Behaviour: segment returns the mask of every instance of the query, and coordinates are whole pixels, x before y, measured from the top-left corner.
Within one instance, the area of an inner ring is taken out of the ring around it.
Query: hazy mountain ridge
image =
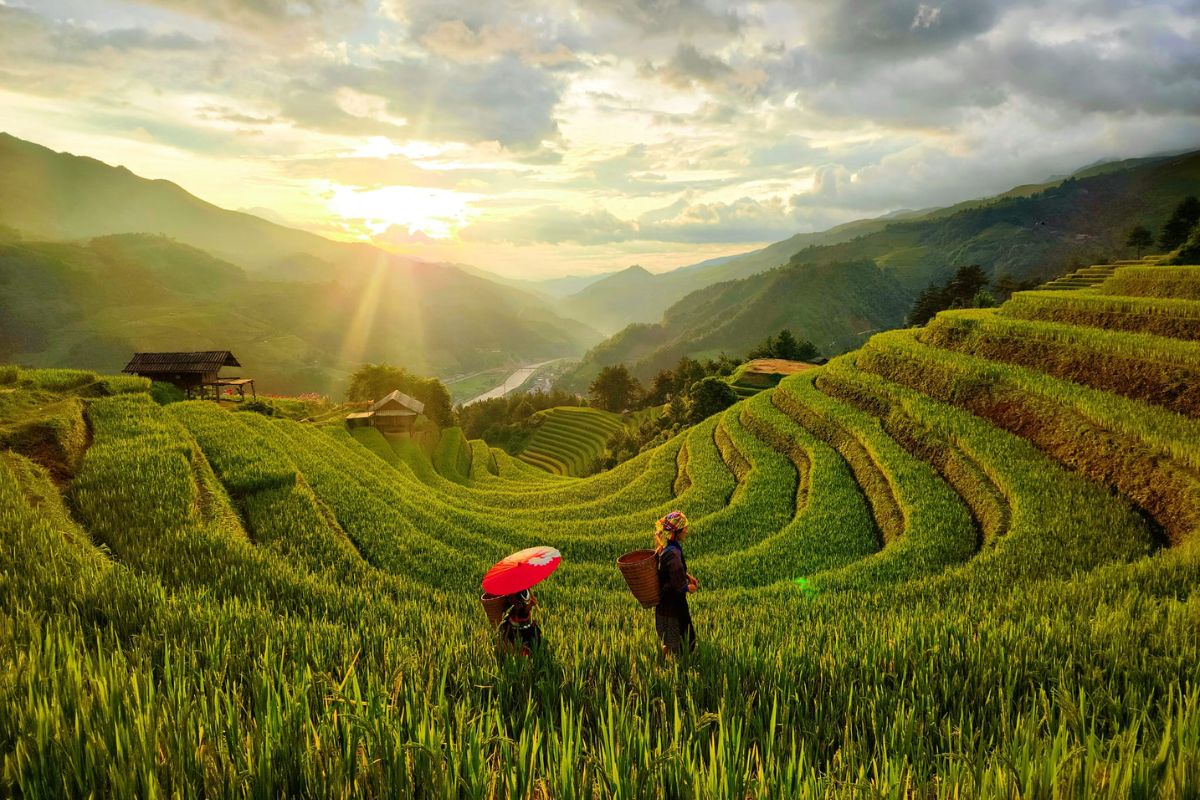
[[[832,355],[861,344],[866,331],[900,326],[915,295],[933,281],[944,279],[957,265],[980,264],[993,278],[1044,279],[1064,271],[1071,262],[1081,264],[1125,255],[1124,240],[1130,228],[1141,223],[1157,231],[1178,201],[1200,188],[1200,151],[1173,157],[1134,159],[1090,167],[1063,181],[1019,186],[996,197],[917,214],[909,219],[864,221],[863,227],[879,227],[841,242],[808,246],[792,255],[786,267],[711,286],[688,295],[667,310],[661,322],[631,325],[591,350],[565,385],[581,387],[604,365],[627,362],[643,380],[685,355],[710,355],[723,350],[735,354],[786,326]],[[795,237],[773,246],[779,252],[799,239]],[[737,259],[724,266],[736,268]]]
[[[69,365],[113,371],[136,349],[234,349],[247,368],[266,378],[262,387],[278,391],[328,390],[359,360],[387,360],[427,373],[447,375],[578,354],[602,337],[593,329],[555,314],[545,298],[448,265],[400,257],[365,244],[340,243],[206,203],[168,181],[151,181],[90,158],[64,154],[0,133],[0,228],[16,232],[0,239],[0,360],[43,366]]]
[[[624,270],[610,275],[566,299],[564,307],[602,330],[615,331],[629,324],[657,322],[669,307],[692,292],[722,282],[739,279],[784,265],[798,251],[809,246],[841,243],[884,228],[899,216],[928,213],[902,211],[874,219],[856,220],[820,232],[802,233],[760,249],[738,255],[713,259],[661,273],[646,273],[635,280]]]

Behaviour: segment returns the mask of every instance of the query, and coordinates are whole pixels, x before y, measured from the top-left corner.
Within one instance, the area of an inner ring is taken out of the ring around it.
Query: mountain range
[[[42,366],[70,365],[112,371],[134,350],[231,349],[268,392],[336,391],[348,372],[364,361],[384,361],[447,378],[499,367],[583,354],[583,360],[562,385],[580,390],[605,364],[628,363],[643,380],[685,355],[740,354],[785,326],[831,355],[855,347],[872,331],[901,325],[916,293],[966,264],[980,264],[992,278],[1043,279],[1072,267],[1125,254],[1123,239],[1136,223],[1158,229],[1181,198],[1200,187],[1200,152],[1097,164],[1053,180],[945,208],[901,212],[798,235],[761,249],[655,274],[637,265],[609,273],[534,281],[507,279],[470,265],[433,263],[395,255],[365,243],[338,242],[200,200],[171,182],[141,178],[128,170],[0,134],[0,323],[0,361]]]
[[[564,387],[581,389],[603,366],[626,362],[643,381],[683,356],[710,357],[724,351],[737,356],[786,326],[830,356],[859,346],[871,331],[901,326],[916,294],[933,283],[944,281],[958,266],[978,264],[994,279],[1043,280],[1078,266],[1133,254],[1124,244],[1130,228],[1140,224],[1158,231],[1180,200],[1200,189],[1200,150],[1171,156],[1133,159],[1090,166],[1064,178],[1014,188],[1000,195],[947,207],[852,223],[820,234],[803,234],[710,268],[655,275],[634,268],[602,280],[563,302],[602,330],[616,319],[589,317],[583,309],[621,309],[638,319],[589,351],[578,368],[563,378]],[[663,309],[661,318],[652,317],[655,304]]]
[[[0,134],[0,267],[0,361],[39,366],[67,365],[118,371],[133,350],[231,349],[268,392],[334,391],[348,372],[364,361],[387,361],[422,373],[449,376],[579,354],[602,337],[584,324],[558,316],[544,297],[456,267],[399,257],[366,244],[338,242],[204,202],[170,182],[140,178],[129,171]]]

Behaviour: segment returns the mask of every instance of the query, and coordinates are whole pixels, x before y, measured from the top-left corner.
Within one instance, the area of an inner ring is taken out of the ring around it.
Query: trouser
[[[501,647],[511,653],[518,653],[522,655],[529,655],[533,648],[541,642],[542,638],[540,627],[535,621],[522,626],[517,626],[506,622],[501,625]]]
[[[682,609],[674,609],[667,611],[656,609],[656,630],[666,653],[677,655],[682,653],[685,639],[689,652],[694,651],[697,639],[696,633],[692,621],[689,608],[685,605]]]

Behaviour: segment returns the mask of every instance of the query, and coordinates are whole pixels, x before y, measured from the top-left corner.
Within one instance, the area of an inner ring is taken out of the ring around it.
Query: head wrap
[[[687,528],[688,522],[683,512],[678,510],[673,510],[656,522],[655,535],[656,548],[660,550],[665,547],[667,542],[680,532]]]

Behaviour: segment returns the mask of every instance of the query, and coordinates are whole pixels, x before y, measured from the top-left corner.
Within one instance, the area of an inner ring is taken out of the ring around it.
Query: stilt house
[[[366,411],[349,414],[346,419],[348,427],[374,427],[384,433],[411,433],[418,416],[423,413],[424,407],[423,403],[399,391],[396,390],[372,404]]]
[[[133,374],[174,385],[183,390],[188,397],[209,397],[219,401],[222,392],[236,392],[243,401],[245,390],[248,386],[256,399],[256,393],[253,379],[240,377],[220,377],[220,370],[224,367],[241,367],[240,363],[230,351],[200,351],[196,352],[136,352],[123,370],[124,373]]]

